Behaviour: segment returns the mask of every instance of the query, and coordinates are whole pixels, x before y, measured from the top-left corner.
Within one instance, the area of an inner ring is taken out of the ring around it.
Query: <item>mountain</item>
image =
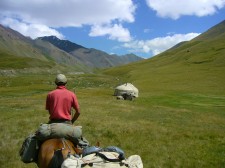
[[[137,87],[142,89],[142,92],[146,92],[150,93],[154,91],[162,92],[163,91],[175,92],[182,91],[188,91],[197,93],[202,92],[206,93],[206,92],[214,94],[217,93],[225,93],[225,25],[225,21],[223,21],[197,37],[192,40],[187,42],[183,42],[160,54],[151,58],[119,67],[110,68],[105,70],[104,69],[104,73],[116,76],[122,81],[126,81],[133,82]]]
[[[72,55],[73,56],[81,62],[90,67],[99,68],[104,68],[127,64],[136,61],[138,61],[144,59],[133,54],[129,54],[124,56],[113,55],[109,55],[108,53],[92,48],[89,49],[75,43],[71,42],[67,40],[61,40],[54,36],[47,36],[43,37],[40,37],[36,39],[48,42],[52,44],[62,50]]]
[[[24,36],[17,32],[9,28],[0,25],[0,57],[1,61],[0,65],[1,69],[20,69],[29,68],[29,70],[36,68],[36,71],[45,71],[44,68],[49,69],[55,68],[58,69],[66,69],[70,66],[72,70],[80,72],[88,72],[92,71],[92,70],[80,62],[75,58],[69,54],[63,51],[51,44],[42,41],[34,40]],[[28,70],[23,70],[26,71]]]
[[[21,34],[9,28],[0,25],[0,50],[1,60],[11,57],[8,61],[7,65],[11,65],[15,64],[13,60],[14,59],[16,60],[21,59],[17,62],[25,62],[21,65],[17,65],[17,67],[24,68],[27,66],[32,67],[32,65],[41,67],[45,64],[51,65],[53,67],[59,64],[63,69],[69,66],[78,71],[87,72],[93,71],[93,68],[105,68],[114,66],[123,65],[135,61],[141,60],[142,58],[137,56],[133,56],[126,58],[122,56],[110,55],[102,51],[94,49],[89,49],[77,44],[71,42],[67,40],[61,40],[56,37],[52,36],[46,37],[41,37],[34,40]],[[36,64],[39,62],[38,66]]]

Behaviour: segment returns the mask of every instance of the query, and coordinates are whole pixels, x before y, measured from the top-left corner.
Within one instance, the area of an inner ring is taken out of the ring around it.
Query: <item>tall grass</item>
[[[94,146],[98,140],[102,147],[114,145],[119,147],[124,150],[127,157],[134,154],[140,155],[143,161],[145,168],[158,167],[225,167],[225,136],[224,132],[225,128],[225,95],[217,93],[215,94],[198,92],[183,91],[168,91],[166,88],[149,92],[140,91],[140,97],[133,101],[123,101],[117,100],[112,96],[114,87],[118,84],[114,77],[99,75],[68,75],[68,88],[77,94],[81,108],[81,115],[75,125],[83,125],[83,136]],[[25,137],[36,130],[40,123],[46,123],[48,120],[48,113],[44,110],[46,96],[49,91],[55,88],[54,81],[54,75],[46,76],[35,74],[31,75],[22,75],[11,77],[0,77],[0,124],[1,128],[0,137],[1,137],[0,144],[1,151],[0,156],[0,163],[1,167],[8,167],[27,168],[38,167],[34,164],[25,164],[21,162],[18,153],[19,150]]]

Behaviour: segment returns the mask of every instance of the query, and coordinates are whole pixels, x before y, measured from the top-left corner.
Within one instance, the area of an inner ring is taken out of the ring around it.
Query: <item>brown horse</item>
[[[38,162],[37,164],[39,168],[61,168],[61,165],[65,159],[66,159],[69,154],[80,154],[81,151],[76,147],[74,145],[71,141],[67,140],[62,138],[63,139],[50,139],[45,141],[41,146],[38,157]]]

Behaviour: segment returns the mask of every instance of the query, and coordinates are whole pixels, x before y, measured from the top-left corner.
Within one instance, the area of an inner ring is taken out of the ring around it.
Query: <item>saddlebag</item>
[[[36,138],[34,134],[29,135],[26,139],[25,139],[19,152],[20,158],[21,156],[21,161],[23,161],[25,163],[37,162],[39,149],[40,145],[40,143]]]
[[[36,138],[41,141],[44,141],[48,139],[55,138],[63,138],[67,139],[71,141],[75,144],[78,144],[83,147],[89,146],[89,142],[83,137],[82,136],[82,126],[74,126],[70,124],[60,123],[53,123],[49,124],[41,124],[36,132]]]

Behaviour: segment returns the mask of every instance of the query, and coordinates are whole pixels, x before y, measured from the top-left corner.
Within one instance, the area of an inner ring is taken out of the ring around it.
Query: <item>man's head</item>
[[[65,75],[63,74],[59,74],[56,76],[55,83],[57,86],[62,85],[66,85],[67,81],[67,79]]]

